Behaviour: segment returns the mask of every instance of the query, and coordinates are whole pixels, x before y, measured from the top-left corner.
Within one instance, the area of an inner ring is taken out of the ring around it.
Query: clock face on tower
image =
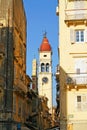
[[[43,77],[42,80],[45,84],[46,83],[48,82],[48,78],[47,77]]]

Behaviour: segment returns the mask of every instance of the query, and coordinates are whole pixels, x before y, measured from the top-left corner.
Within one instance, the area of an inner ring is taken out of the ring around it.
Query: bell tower
[[[39,93],[40,96],[44,96],[48,98],[48,106],[50,110],[51,113],[52,111],[52,52],[51,45],[50,45],[48,40],[46,36],[46,33],[43,38],[42,42],[39,49],[39,64],[38,79],[38,83],[39,89],[38,87]]]

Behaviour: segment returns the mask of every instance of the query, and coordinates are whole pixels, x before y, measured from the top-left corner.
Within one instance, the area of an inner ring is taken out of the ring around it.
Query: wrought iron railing
[[[66,80],[66,83],[69,84],[73,84],[82,85],[80,84],[86,85],[87,83],[87,74],[83,73],[79,73],[81,74],[67,74],[68,76]]]

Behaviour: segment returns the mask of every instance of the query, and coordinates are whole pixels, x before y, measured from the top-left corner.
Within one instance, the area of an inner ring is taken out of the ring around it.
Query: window
[[[84,42],[84,30],[76,30],[75,33],[75,41],[78,42]]]
[[[41,65],[41,72],[45,72],[45,66],[43,62]]]
[[[77,95],[76,100],[77,104],[76,102],[77,105],[76,106],[77,111],[87,111],[87,95],[85,94],[80,94],[82,95]]]
[[[70,39],[71,43],[79,43],[86,42],[87,44],[87,28],[86,30],[82,29],[77,30],[71,29],[70,30]]]
[[[77,96],[77,102],[81,102],[81,96]]]
[[[46,72],[49,72],[49,63],[47,63],[46,66]]]

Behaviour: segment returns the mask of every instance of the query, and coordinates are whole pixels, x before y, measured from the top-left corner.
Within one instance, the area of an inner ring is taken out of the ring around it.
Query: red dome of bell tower
[[[46,35],[45,33],[42,41],[42,42],[40,46],[40,51],[51,51],[51,45],[50,45],[48,40],[46,36]]]

